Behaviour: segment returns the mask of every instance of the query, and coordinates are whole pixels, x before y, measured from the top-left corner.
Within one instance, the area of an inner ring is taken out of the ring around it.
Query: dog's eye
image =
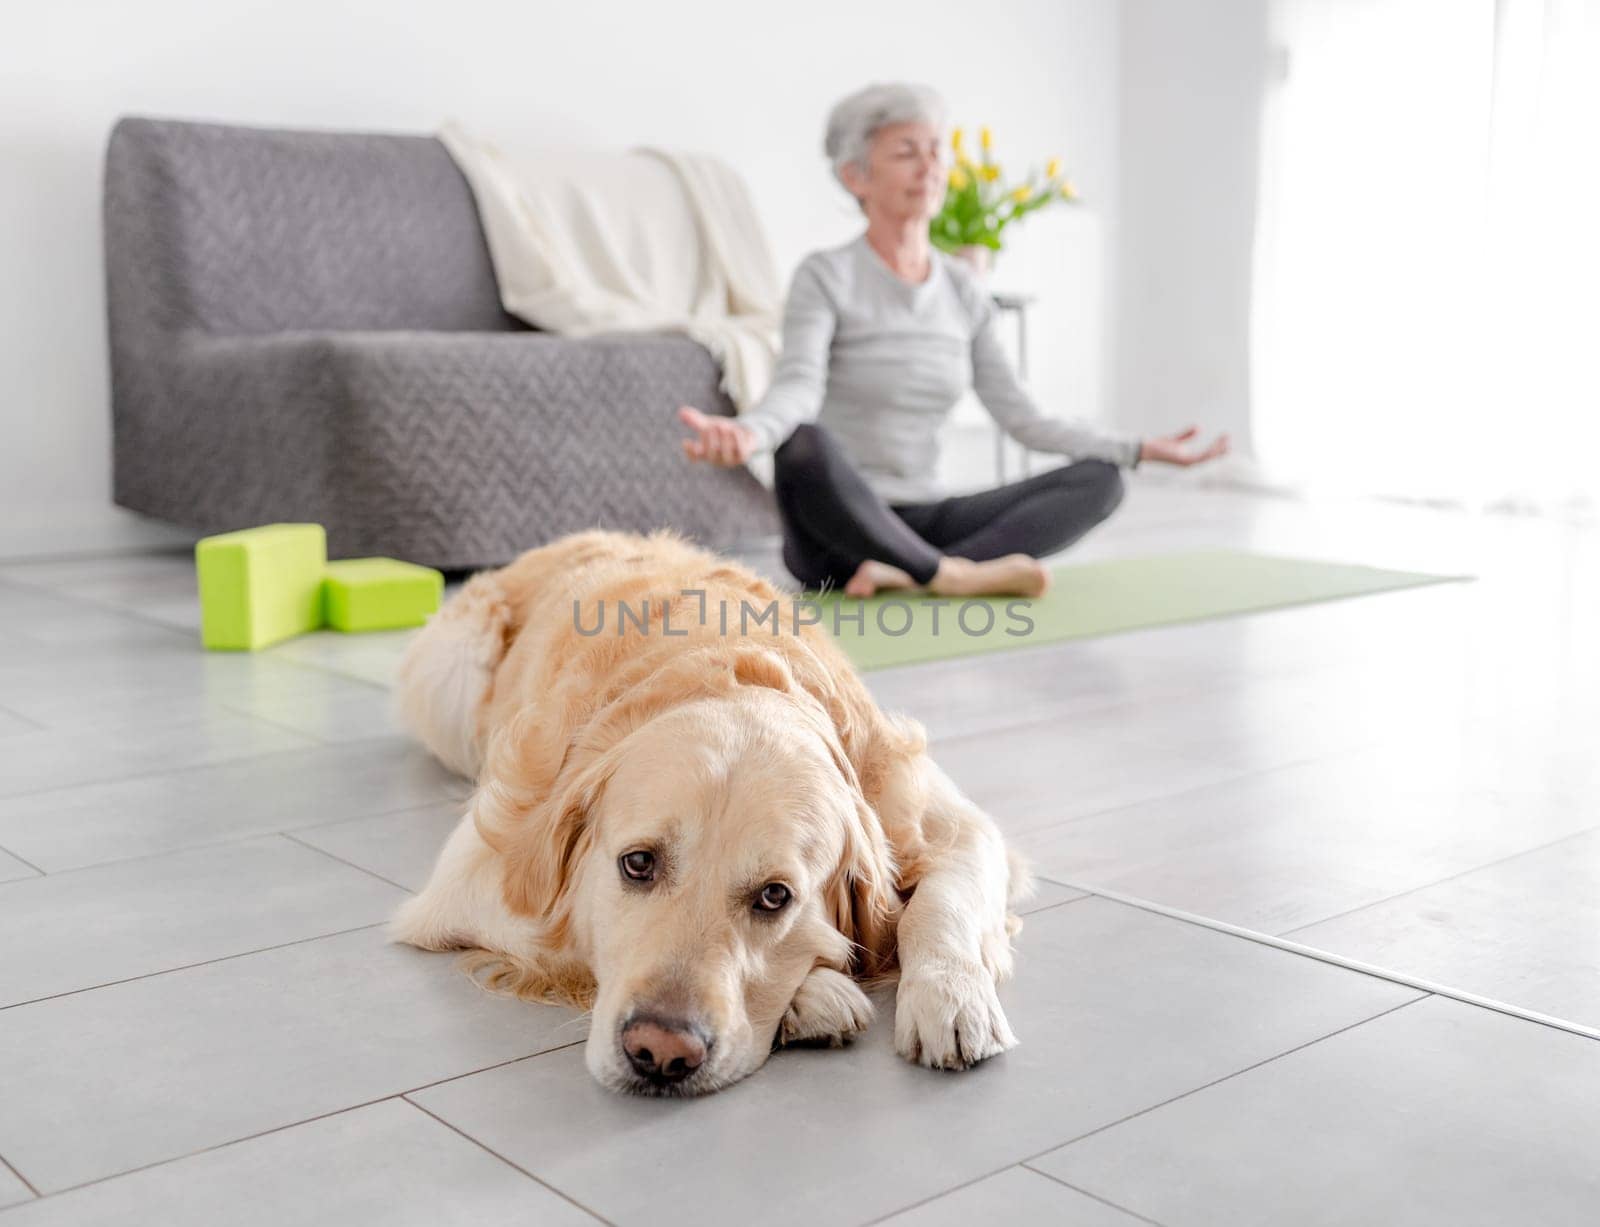
[[[655,857],[652,852],[640,850],[624,854],[620,859],[619,864],[624,877],[634,881],[647,882],[655,878]]]
[[[777,882],[767,884],[756,898],[755,905],[756,910],[766,912],[776,912],[781,910],[791,901],[792,893],[787,886]]]

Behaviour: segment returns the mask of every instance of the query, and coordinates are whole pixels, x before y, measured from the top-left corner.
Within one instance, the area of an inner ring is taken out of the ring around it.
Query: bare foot
[[[1001,595],[1042,596],[1050,586],[1050,571],[1044,564],[1024,553],[1018,553],[991,560],[978,561],[946,555],[928,588],[937,595],[958,596]]]
[[[860,598],[871,597],[879,588],[910,588],[918,586],[916,580],[905,571],[886,563],[870,559],[862,562],[843,590],[847,595]]]

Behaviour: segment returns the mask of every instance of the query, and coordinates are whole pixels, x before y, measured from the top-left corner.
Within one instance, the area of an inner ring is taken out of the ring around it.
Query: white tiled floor
[[[883,1023],[846,1051],[783,1052],[750,1081],[700,1102],[632,1101],[604,1093],[581,1068],[582,1016],[484,995],[443,958],[384,944],[380,923],[425,874],[468,789],[394,734],[382,685],[405,635],[314,635],[253,656],[209,655],[197,648],[193,569],[182,554],[0,565],[0,1208],[0,1221],[55,1223],[893,1222],[898,1223],[1591,1223],[1600,1219],[1600,1042],[1576,1032],[1600,1027],[1600,554],[1595,530],[1348,501],[1313,505],[1148,480],[1060,563],[1223,545],[1479,578],[1457,583],[867,674],[877,698],[926,722],[938,757],[1047,875],[1020,939],[1019,977],[1002,991],[1023,1046],[967,1075],[933,1075],[898,1061]],[[1371,976],[1138,905],[1139,900],[1297,942],[1394,973]],[[1406,978],[1567,1020],[1566,1030],[1408,987]]]

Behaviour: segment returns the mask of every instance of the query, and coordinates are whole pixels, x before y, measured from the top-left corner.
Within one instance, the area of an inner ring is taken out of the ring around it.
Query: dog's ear
[[[854,945],[851,973],[867,977],[881,976],[893,968],[896,946],[895,935],[902,904],[896,885],[897,874],[894,859],[872,809],[858,797],[855,813],[848,822],[843,856],[825,891],[834,926]]]
[[[546,941],[553,946],[565,945],[570,927],[570,891],[575,877],[592,846],[592,817],[616,765],[616,756],[604,755],[558,773],[556,787],[544,799],[525,806],[513,791],[492,778],[481,788],[475,802],[475,817],[480,830],[493,829],[496,833],[495,846],[502,858],[502,890],[507,907],[515,913],[544,920]]]
[[[609,757],[595,760],[576,772],[546,803],[529,814],[505,855],[503,889],[507,904],[516,913],[543,918],[546,924],[546,939],[551,945],[565,945],[571,922],[570,893],[577,872],[593,848],[593,815],[616,763]]]
[[[503,893],[507,907],[515,913],[545,920],[547,940],[553,945],[564,944],[570,919],[568,897],[570,885],[590,846],[591,817],[619,760],[597,738],[565,735],[565,730],[545,727],[549,709],[531,704],[497,733],[488,746],[481,781],[472,803],[475,823],[481,836],[501,856]]]
[[[895,870],[891,887],[897,894],[911,891],[927,869],[938,835],[928,829],[930,799],[926,727],[909,716],[880,710],[869,695],[848,687],[832,693],[833,702],[817,698],[820,714],[832,725],[822,735],[842,775],[865,803],[871,828],[889,850]]]

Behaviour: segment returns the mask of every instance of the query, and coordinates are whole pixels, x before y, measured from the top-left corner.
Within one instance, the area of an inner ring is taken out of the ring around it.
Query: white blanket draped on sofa
[[[438,134],[473,189],[505,310],[542,329],[573,337],[620,331],[678,331],[705,345],[722,367],[722,387],[741,413],[757,404],[770,383],[779,345],[783,293],[766,235],[740,176],[714,157],[642,147],[623,153],[553,151],[509,152],[451,121]],[[770,457],[750,469],[771,489]]]

